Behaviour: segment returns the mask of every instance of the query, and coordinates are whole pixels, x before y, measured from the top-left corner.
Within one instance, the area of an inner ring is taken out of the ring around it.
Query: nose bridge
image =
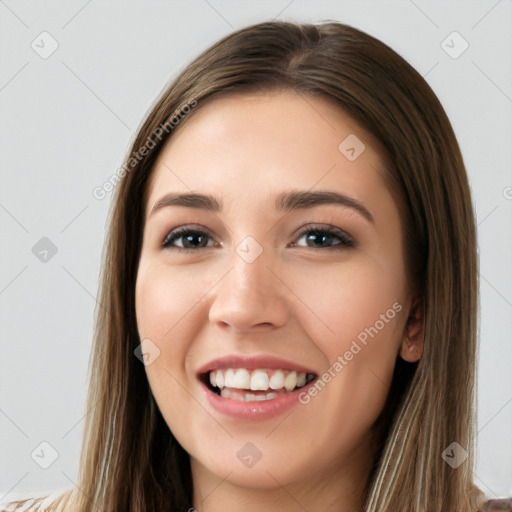
[[[212,302],[209,315],[211,321],[230,325],[237,330],[245,330],[260,324],[268,324],[281,325],[285,322],[286,312],[283,293],[283,286],[271,270],[275,267],[273,254],[270,248],[265,249],[254,237],[246,237],[234,248],[230,258],[230,270],[215,288],[213,304]]]
[[[271,261],[272,257],[270,249],[264,250],[262,246],[252,237],[247,237],[236,247],[232,259],[232,281],[231,285],[233,289],[243,293],[252,292],[252,296],[259,295],[263,296],[270,291],[271,284],[269,280],[271,273],[268,267],[272,265]]]
[[[276,283],[272,283],[272,278],[274,277],[268,267],[273,267],[272,260],[273,256],[270,249],[264,249],[262,245],[254,238],[249,236],[243,239],[234,249],[231,259],[232,268],[229,278],[229,291],[230,295],[237,296],[244,301],[253,300],[262,300],[276,292]]]

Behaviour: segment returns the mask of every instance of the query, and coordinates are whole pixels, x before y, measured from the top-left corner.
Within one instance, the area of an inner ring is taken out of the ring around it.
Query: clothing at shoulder
[[[508,498],[502,499],[495,499],[485,502],[480,512],[512,512],[512,497]]]
[[[37,497],[27,498],[18,498],[0,502],[0,512],[45,512],[50,505],[59,497],[64,494],[68,490],[60,490],[49,493],[45,493],[41,494]],[[38,492],[33,494],[39,494]]]
[[[44,512],[49,505],[63,493],[63,491],[58,491],[51,494],[37,498],[30,498],[22,500],[16,500],[13,502],[4,502],[0,503],[0,512]],[[508,498],[487,500],[483,505],[479,512],[512,512],[512,497]]]
[[[0,512],[42,512],[46,510],[46,506],[50,505],[46,501],[46,497],[40,497],[36,498],[32,498],[18,499],[7,502],[0,503]]]

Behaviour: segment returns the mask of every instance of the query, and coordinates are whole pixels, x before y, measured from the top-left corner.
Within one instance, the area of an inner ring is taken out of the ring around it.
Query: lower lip
[[[260,401],[242,401],[225,398],[217,394],[211,390],[203,383],[201,383],[205,391],[206,398],[208,403],[212,408],[221,413],[238,419],[259,420],[266,420],[280,415],[299,403],[298,398],[300,393],[307,393],[309,387],[313,385],[317,379],[314,379],[303,387],[272,399]]]

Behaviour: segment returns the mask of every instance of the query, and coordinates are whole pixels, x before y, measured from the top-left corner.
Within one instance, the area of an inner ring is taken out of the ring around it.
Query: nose
[[[230,329],[235,332],[244,333],[256,330],[270,330],[283,326],[287,321],[289,314],[289,305],[285,296],[291,293],[284,283],[285,281],[277,269],[277,265],[272,264],[270,250],[264,250],[254,261],[250,262],[242,258],[237,252],[233,250],[232,264],[230,269],[212,290],[214,297],[211,303],[209,314],[210,322],[219,326],[224,329]]]

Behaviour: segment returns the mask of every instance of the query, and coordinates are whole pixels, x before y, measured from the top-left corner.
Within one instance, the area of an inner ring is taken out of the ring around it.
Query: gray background
[[[481,344],[479,361],[477,483],[489,496],[512,494],[512,343],[512,257],[512,1],[285,1],[220,1],[206,0],[155,2],[44,2],[0,0],[1,59],[0,64],[0,248],[0,322],[2,338],[0,413],[0,501],[41,490],[70,488],[76,481],[85,407],[86,381],[105,222],[111,195],[99,201],[91,193],[119,168],[132,137],[147,110],[168,81],[205,47],[237,28],[272,18],[316,22],[332,18],[369,32],[395,49],[425,77],[444,105],[459,140],[471,182],[477,218],[481,264]],[[46,236],[58,250],[43,263],[33,252],[33,247]],[[56,52],[44,59],[31,46],[33,40],[39,52],[51,50],[52,38],[39,35],[45,30],[59,43]],[[40,467],[53,453],[42,441],[50,443],[59,456],[47,470]],[[454,59],[465,43],[451,32],[457,31],[470,46]]]

